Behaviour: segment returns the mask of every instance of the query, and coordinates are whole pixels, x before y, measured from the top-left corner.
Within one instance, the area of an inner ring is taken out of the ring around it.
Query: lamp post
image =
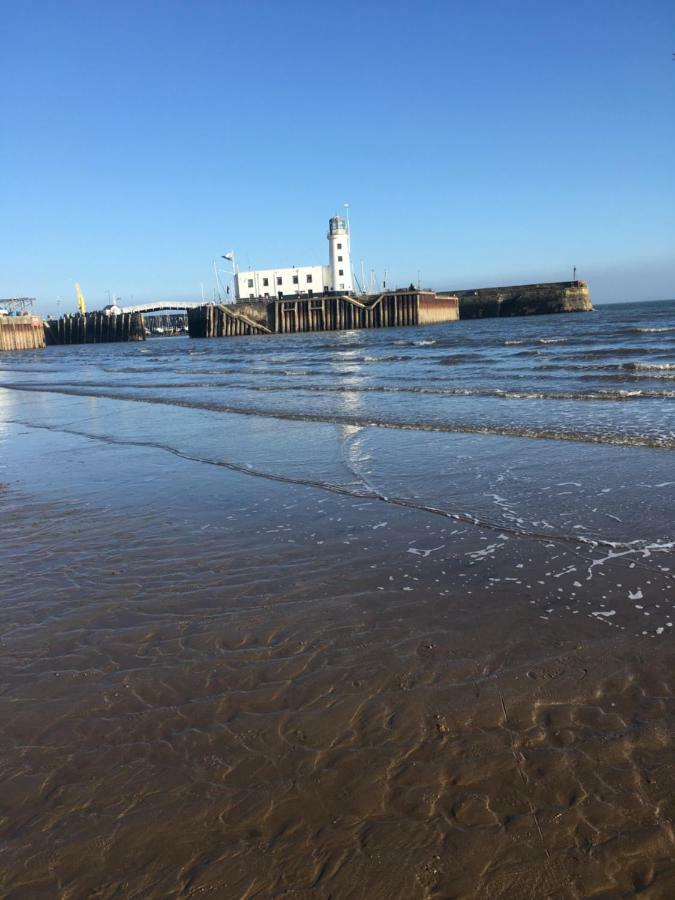
[[[233,290],[233,295],[236,299],[236,279],[237,271],[235,258],[234,251],[231,251],[221,256],[221,257],[227,261],[232,263],[232,268]]]

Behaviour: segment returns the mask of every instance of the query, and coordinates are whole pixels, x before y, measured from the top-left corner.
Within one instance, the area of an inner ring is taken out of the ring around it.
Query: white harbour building
[[[329,221],[329,228],[327,236],[329,244],[329,265],[322,265],[243,271],[235,271],[234,278],[235,300],[264,299],[281,299],[300,295],[309,296],[331,292],[352,293],[353,283],[350,253],[350,237],[348,223],[340,216],[334,216]]]

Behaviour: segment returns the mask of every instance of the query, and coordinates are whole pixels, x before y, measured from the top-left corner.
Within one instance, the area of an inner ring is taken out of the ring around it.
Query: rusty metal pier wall
[[[38,316],[30,315],[22,315],[10,316],[0,315],[0,351],[9,351],[45,348],[45,337],[42,319]]]

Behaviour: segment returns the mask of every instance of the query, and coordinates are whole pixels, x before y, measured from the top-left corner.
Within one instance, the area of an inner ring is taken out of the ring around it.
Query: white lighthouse
[[[340,216],[334,216],[329,221],[328,239],[329,245],[329,264],[325,265],[240,271],[236,269],[233,275],[236,300],[275,299],[282,300],[286,297],[310,296],[332,292],[345,293],[353,293],[353,282],[350,255],[350,237],[348,223]]]
[[[328,233],[329,249],[330,290],[337,291],[352,292],[353,288],[350,254],[350,238],[348,226],[344,219],[340,216],[334,216],[329,221],[329,229]]]

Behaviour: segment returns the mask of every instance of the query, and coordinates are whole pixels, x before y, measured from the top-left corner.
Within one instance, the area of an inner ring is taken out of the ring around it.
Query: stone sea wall
[[[504,286],[466,290],[455,290],[443,293],[450,293],[459,297],[460,319],[548,314],[557,313],[591,311],[593,307],[587,282],[582,281],[559,282]]]

